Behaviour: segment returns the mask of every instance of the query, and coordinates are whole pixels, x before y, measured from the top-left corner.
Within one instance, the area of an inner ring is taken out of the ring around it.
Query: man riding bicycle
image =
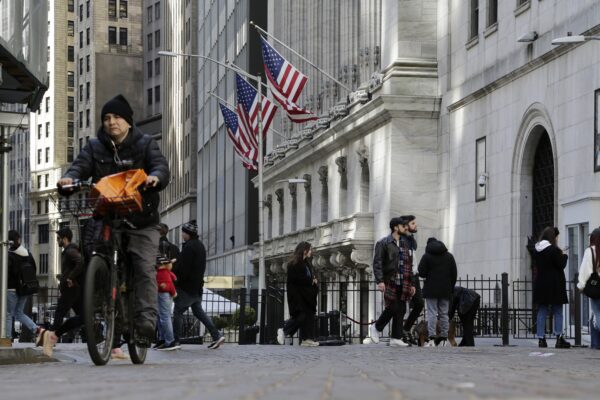
[[[159,238],[158,224],[160,220],[158,209],[159,203],[159,192],[167,186],[170,176],[168,164],[157,143],[150,135],[144,134],[133,124],[133,111],[127,101],[121,94],[104,104],[101,113],[102,126],[98,130],[97,137],[89,140],[57,185],[61,194],[70,194],[60,188],[77,180],[86,180],[91,177],[94,184],[105,176],[132,169],[143,169],[148,176],[142,191],[142,210],[127,217],[128,228],[124,231],[128,238],[126,250],[134,270],[135,289],[134,318],[136,335],[152,340],[155,334],[155,326],[157,318],[157,285],[155,275],[155,263],[158,252]]]

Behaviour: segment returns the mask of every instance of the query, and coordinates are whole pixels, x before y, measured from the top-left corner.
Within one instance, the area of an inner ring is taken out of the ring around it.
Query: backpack
[[[30,256],[26,257],[21,257],[21,263],[18,274],[18,286],[16,291],[19,296],[25,296],[34,294],[38,292],[39,288],[39,282],[36,275],[36,267]]]

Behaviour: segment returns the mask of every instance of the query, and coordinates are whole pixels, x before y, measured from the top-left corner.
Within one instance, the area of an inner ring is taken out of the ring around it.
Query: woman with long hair
[[[314,341],[314,322],[316,310],[318,289],[317,282],[311,262],[312,252],[312,247],[310,243],[306,242],[300,242],[296,247],[293,254],[288,262],[287,271],[287,296],[290,319],[286,321],[283,328],[278,329],[277,336],[277,340],[279,344],[284,344],[285,336],[292,336],[300,329],[300,334],[301,346],[311,347],[318,346],[318,342]]]
[[[600,275],[600,259],[596,250],[600,248],[600,228],[595,228],[590,235],[590,246],[585,250],[579,270],[578,284],[577,285],[578,289],[583,291],[588,280],[594,271]],[[590,298],[591,307],[593,316],[593,322],[595,330],[600,330],[600,298],[595,299]]]
[[[563,305],[568,303],[564,270],[567,264],[567,255],[557,245],[559,230],[555,227],[547,227],[542,232],[539,242],[535,244],[534,260],[538,273],[533,285],[533,302],[538,305],[537,316],[537,334],[539,347],[547,347],[545,336],[545,322],[550,307],[554,322],[554,333],[556,337],[556,348],[571,348],[571,344],[563,338]]]

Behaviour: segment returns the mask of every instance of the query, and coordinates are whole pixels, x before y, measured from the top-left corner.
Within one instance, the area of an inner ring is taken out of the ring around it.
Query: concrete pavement
[[[540,352],[533,341],[522,341],[518,347],[497,347],[485,342],[474,348],[390,348],[384,344],[307,348],[295,346],[248,346],[226,345],[214,352],[204,346],[185,345],[181,351],[169,352],[150,351],[146,365],[136,367],[127,361],[112,362],[105,367],[96,367],[90,362],[84,344],[58,344],[54,356],[63,362],[28,365],[0,366],[0,397],[4,400],[31,398],[59,399],[246,399],[419,399],[443,398],[452,399],[506,398],[511,399],[596,399],[600,390],[599,365],[600,351],[587,349],[556,350],[551,347]]]

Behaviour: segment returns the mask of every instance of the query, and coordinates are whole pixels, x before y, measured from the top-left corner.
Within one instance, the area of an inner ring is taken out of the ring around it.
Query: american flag
[[[239,74],[236,74],[237,100],[237,110],[240,122],[239,127],[241,135],[245,137],[258,149],[258,142],[257,138],[258,132],[258,97],[256,89],[242,78]],[[261,118],[264,138],[277,110],[277,106],[267,98],[263,96],[262,109]]]
[[[256,170],[256,161],[258,158],[256,148],[248,145],[245,143],[240,134],[239,129],[238,117],[236,113],[230,110],[220,102],[218,102],[223,116],[227,131],[228,136],[233,146],[235,152],[242,162],[243,166],[247,169]]]
[[[298,70],[286,60],[261,36],[261,44],[265,70],[268,80],[268,86],[274,97],[281,105],[293,122],[300,123],[318,119],[316,115],[305,109],[298,106],[296,103],[307,81],[307,77]]]

